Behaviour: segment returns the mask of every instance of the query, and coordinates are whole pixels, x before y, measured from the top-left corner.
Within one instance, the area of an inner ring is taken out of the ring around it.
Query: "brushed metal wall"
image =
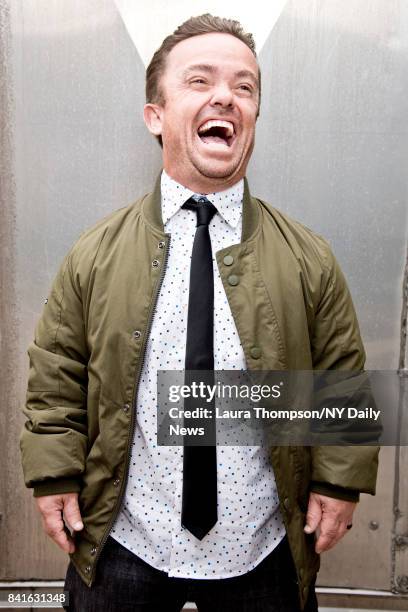
[[[373,369],[394,369],[399,365],[403,274],[408,232],[407,216],[408,108],[408,3],[392,0],[359,0],[351,2],[332,0],[293,0],[288,2],[260,55],[263,72],[263,104],[257,132],[257,144],[249,173],[253,190],[329,239],[350,285],[360,323],[367,354],[367,367]],[[352,537],[347,537],[333,550],[323,555],[318,585],[387,589],[391,586],[401,592],[408,592],[408,585],[401,577],[408,575],[408,548],[394,546],[391,532],[408,535],[407,512],[407,457],[403,449],[383,448],[380,453],[380,466],[377,496],[361,496]]]
[[[4,59],[2,63],[3,99],[1,168],[3,173],[2,244],[5,264],[1,268],[2,311],[2,396],[5,400],[0,409],[0,455],[2,460],[0,540],[2,544],[0,579],[62,578],[68,560],[44,535],[30,493],[23,487],[18,448],[27,371],[26,350],[50,283],[65,252],[80,233],[110,211],[125,206],[150,189],[161,164],[160,149],[143,125],[144,63],[113,0],[12,0],[0,0],[0,30]],[[263,96],[255,149],[248,173],[252,192],[328,237],[347,277],[360,320],[370,368],[398,368],[400,354],[402,286],[407,238],[408,6],[401,0],[288,0],[281,13],[258,55],[263,73]],[[318,584],[405,591],[403,576],[408,575],[408,548],[394,546],[393,530],[403,536],[408,527],[400,518],[407,515],[407,452],[383,448],[377,497],[362,496],[354,531],[336,549],[324,555]],[[245,3],[235,2],[235,17]],[[259,13],[260,20],[268,19],[268,13]]]

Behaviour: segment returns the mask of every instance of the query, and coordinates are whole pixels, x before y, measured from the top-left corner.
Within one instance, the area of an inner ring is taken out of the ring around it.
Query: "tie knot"
[[[197,200],[192,197],[185,203],[181,206],[183,208],[195,211],[197,214],[197,227],[201,225],[206,225],[208,226],[211,220],[217,211],[216,207],[206,198],[204,196],[200,196]]]

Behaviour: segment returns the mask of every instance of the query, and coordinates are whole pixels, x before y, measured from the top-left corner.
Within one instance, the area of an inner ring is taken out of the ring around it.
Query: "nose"
[[[212,94],[211,105],[217,106],[228,107],[232,107],[234,103],[233,93],[227,83],[223,83],[215,86]]]

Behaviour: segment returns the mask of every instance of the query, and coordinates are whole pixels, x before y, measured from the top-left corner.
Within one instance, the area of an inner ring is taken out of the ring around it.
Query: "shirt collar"
[[[225,190],[204,195],[212,202],[225,221],[234,228],[237,226],[242,214],[242,208],[244,185],[244,180],[242,179],[233,186]],[[168,221],[195,192],[187,188],[174,180],[163,170],[161,176],[161,191],[163,224],[166,224]]]

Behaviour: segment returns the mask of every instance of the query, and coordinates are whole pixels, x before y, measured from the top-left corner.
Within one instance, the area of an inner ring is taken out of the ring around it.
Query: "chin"
[[[207,164],[198,162],[195,166],[200,173],[204,176],[208,178],[227,178],[231,176],[237,172],[239,164],[234,164],[212,163]]]

